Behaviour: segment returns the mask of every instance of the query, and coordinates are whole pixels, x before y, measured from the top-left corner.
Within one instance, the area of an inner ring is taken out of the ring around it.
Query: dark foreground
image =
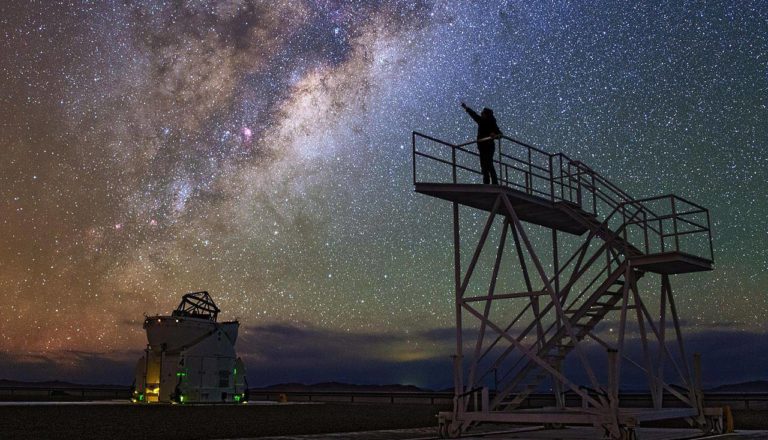
[[[59,439],[161,439],[166,440],[235,438],[313,434],[429,427],[436,427],[435,413],[448,408],[436,405],[414,404],[368,404],[326,403],[320,404],[249,405],[232,406],[174,405],[153,405],[149,406],[96,404],[90,405],[44,405],[0,406],[0,439]],[[768,410],[741,410],[733,412],[737,429],[768,429]]]
[[[228,438],[329,433],[436,426],[435,414],[444,407],[419,404],[410,405],[338,404],[321,404],[249,405],[230,406],[164,405],[139,406],[135,405],[62,405],[0,406],[0,440],[16,439],[160,439],[167,440]]]

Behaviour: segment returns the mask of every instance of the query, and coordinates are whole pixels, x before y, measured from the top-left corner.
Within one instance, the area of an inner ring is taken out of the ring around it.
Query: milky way
[[[27,365],[31,378],[48,378],[90,359],[130,363],[144,342],[142,313],[169,312],[185,291],[208,289],[229,319],[237,316],[246,328],[242,342],[253,363],[262,358],[261,334],[284,331],[271,339],[302,348],[332,337],[339,353],[344,342],[357,348],[360,366],[446,358],[451,350],[442,332],[453,324],[449,205],[412,192],[410,135],[414,129],[456,142],[472,139],[475,129],[458,104],[492,107],[505,134],[580,159],[638,197],[674,192],[712,209],[717,271],[676,280],[682,312],[691,331],[730,330],[762,334],[768,314],[768,7],[761,1],[595,6],[565,2],[497,2],[318,1],[232,2],[4,2],[0,7],[1,84],[0,239],[0,349],[9,359],[4,368]],[[418,380],[414,366],[394,372],[391,381]],[[330,372],[313,379],[339,379]],[[88,381],[71,370],[65,376]]]

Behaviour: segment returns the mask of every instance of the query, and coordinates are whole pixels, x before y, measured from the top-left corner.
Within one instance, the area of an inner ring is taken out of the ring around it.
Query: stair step
[[[520,404],[527,396],[519,396],[514,399],[510,400],[507,400],[500,402],[500,405],[511,405],[516,406]]]
[[[565,354],[555,353],[548,353],[543,356],[546,358],[552,358],[561,359],[565,358]]]
[[[609,311],[619,311],[623,308],[620,306],[615,306],[607,309]],[[627,308],[627,310],[631,310],[636,309],[636,306],[632,305],[628,305]]]

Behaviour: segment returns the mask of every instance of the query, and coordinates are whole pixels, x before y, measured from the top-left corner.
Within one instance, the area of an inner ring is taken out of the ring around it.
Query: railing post
[[[457,179],[456,158],[456,146],[452,144],[452,180],[455,185],[457,183]]]
[[[412,156],[413,178],[413,183],[415,186],[416,182],[416,150],[415,152],[416,144],[416,131],[412,132]]]
[[[676,205],[675,200],[675,195],[670,195],[672,210],[673,230],[675,242],[675,251],[680,251],[679,244],[679,239],[677,223]]]
[[[528,172],[526,180],[527,193],[532,195],[532,165],[531,148],[529,147],[527,148],[528,158]]]
[[[713,247],[712,236],[710,219],[709,212],[707,209],[706,211],[707,229],[709,241],[710,253],[710,261],[714,261]]]
[[[554,182],[553,177],[553,156],[549,154],[549,170],[550,192],[551,200],[554,204],[555,197]]]
[[[623,247],[626,258],[627,257],[629,242],[628,232],[630,225],[626,223],[628,218],[626,209],[627,205],[626,203],[621,204],[622,218],[622,226],[623,228],[622,233],[624,241]],[[633,214],[633,216],[629,217],[629,221],[633,221],[636,215],[637,214]]]
[[[581,170],[577,168],[577,174],[576,172],[577,180],[577,203],[580,208],[582,205],[582,189],[581,174]]]
[[[501,179],[503,175],[502,170],[503,165],[502,156],[502,139],[500,135],[497,139],[498,141],[498,145],[499,165],[499,171],[498,178]]]
[[[593,206],[593,213],[597,215],[596,200],[596,195],[595,176],[593,172],[591,175],[592,192]]]
[[[647,214],[645,211],[641,211],[643,212],[643,228],[644,234],[645,254],[649,254],[650,250],[649,248],[648,227],[647,218]]]

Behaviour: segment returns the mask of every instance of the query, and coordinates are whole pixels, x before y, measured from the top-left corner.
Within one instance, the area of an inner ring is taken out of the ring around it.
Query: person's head
[[[481,115],[482,117],[489,118],[493,117],[493,110],[489,108],[486,107],[482,109]]]

